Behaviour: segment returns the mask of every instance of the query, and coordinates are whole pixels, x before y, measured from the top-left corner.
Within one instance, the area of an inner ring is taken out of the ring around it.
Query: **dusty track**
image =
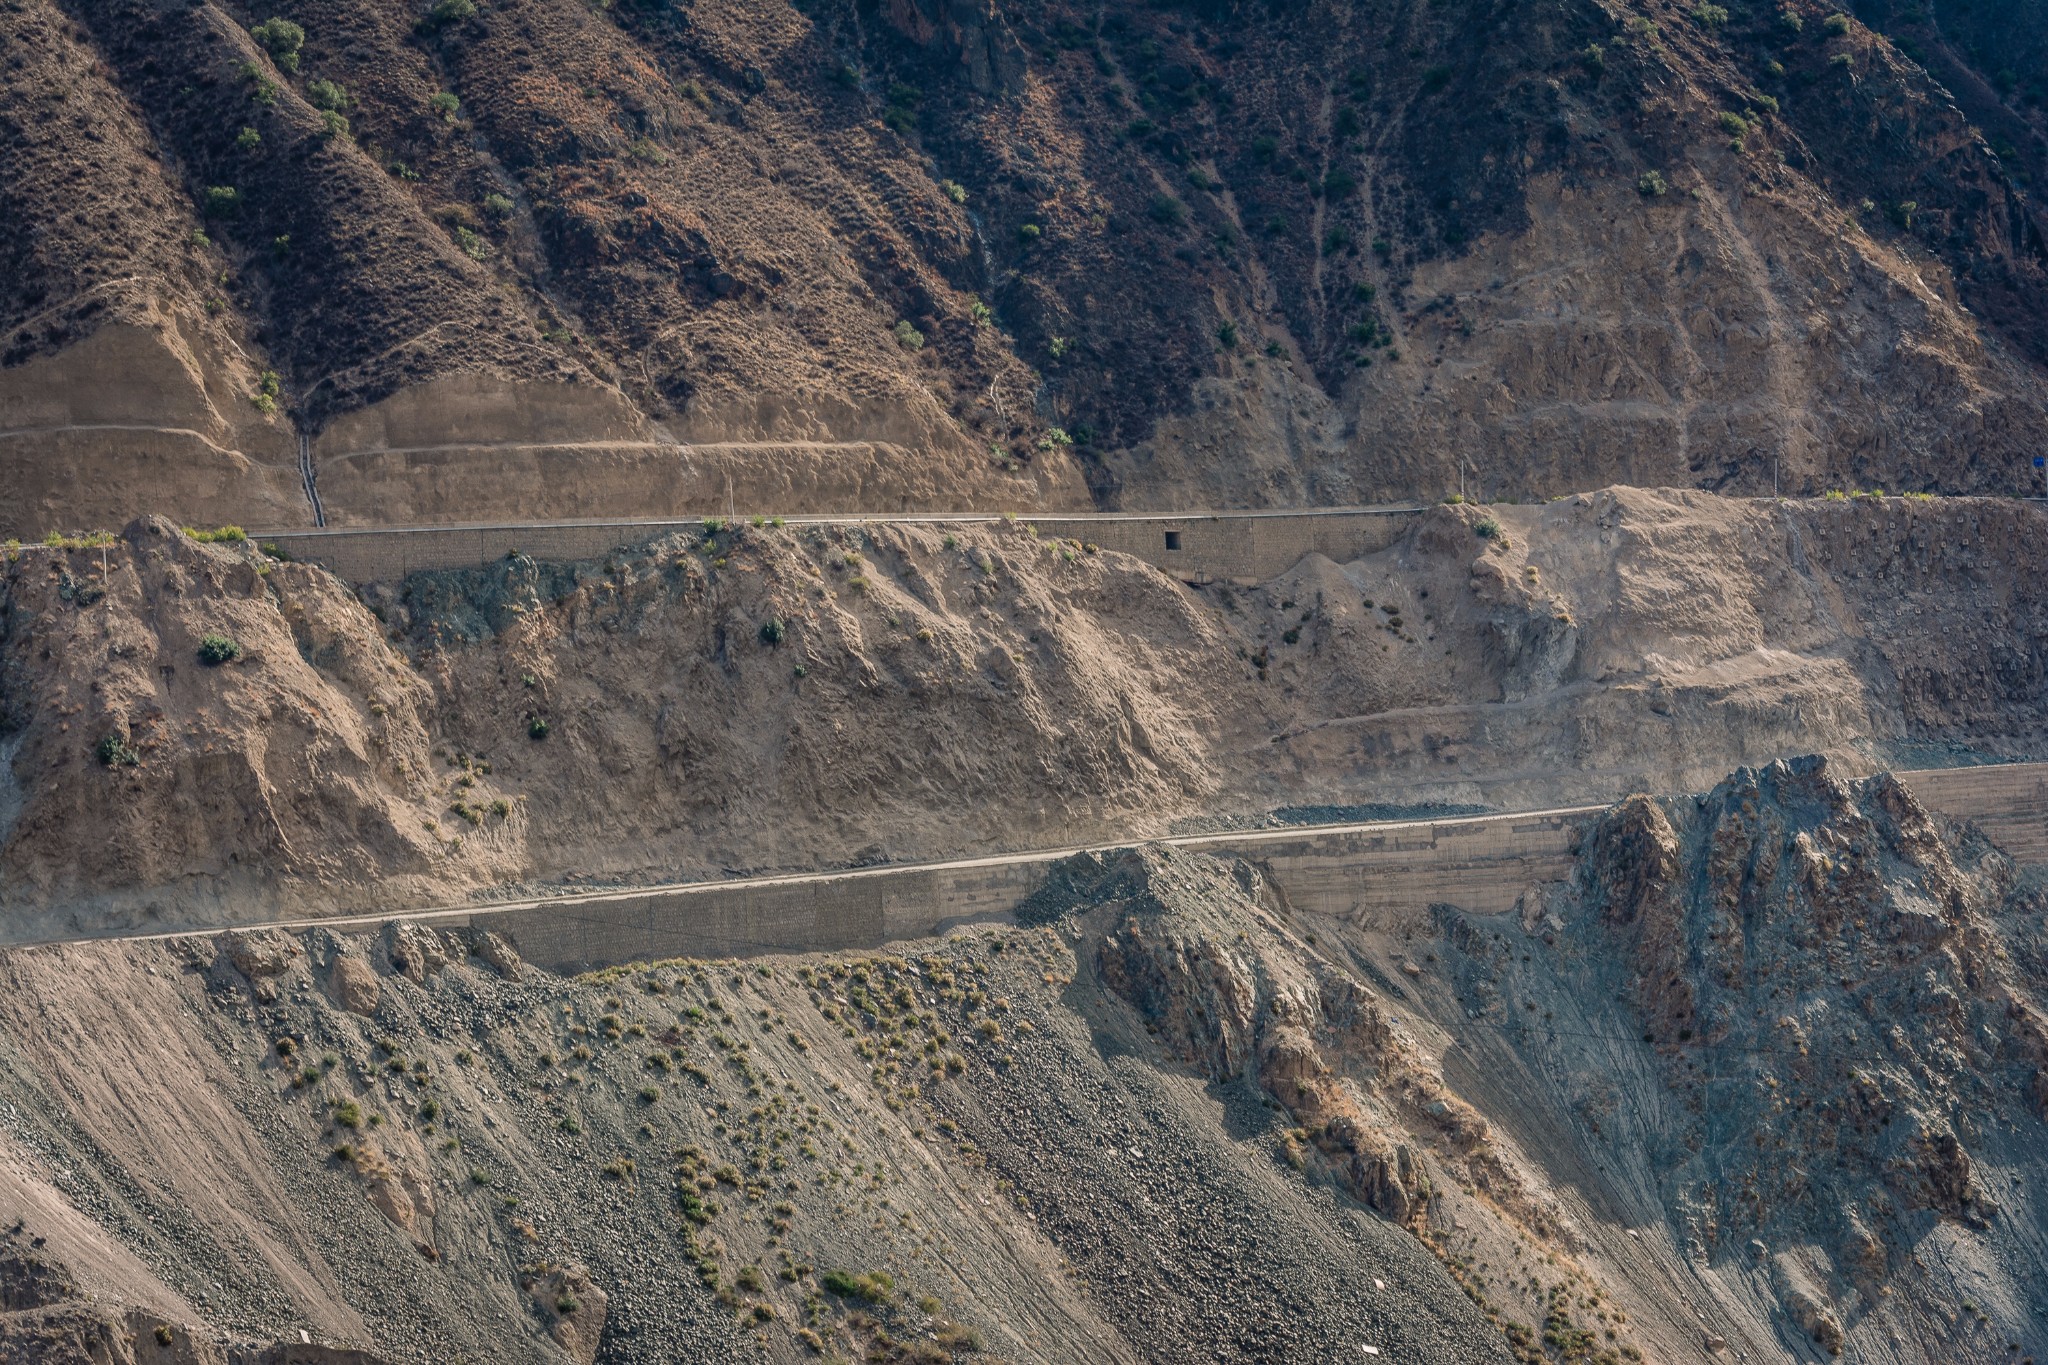
[[[965,859],[941,860],[714,881],[669,882],[592,892],[567,893],[345,917],[298,916],[231,926],[242,933],[275,930],[295,932],[318,928],[344,933],[371,931],[393,922],[426,925],[522,911],[553,910],[565,912],[669,896],[682,897],[861,882],[916,874],[1052,864],[1082,853],[1109,853],[1143,842],[1199,851],[1223,845],[1250,853],[1260,844],[1363,833],[1388,833],[1512,820],[1594,815],[1607,808],[1603,803],[1436,819],[1330,823],[1069,846]],[[63,944],[112,941],[157,942],[210,938],[222,932],[224,926],[216,926],[153,932],[116,932],[0,942],[6,948],[52,947]],[[737,944],[742,949],[789,946]]]

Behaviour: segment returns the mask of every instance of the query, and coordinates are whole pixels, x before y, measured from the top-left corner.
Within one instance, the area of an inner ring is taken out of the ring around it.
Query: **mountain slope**
[[[560,0],[244,8],[122,0],[20,0],[1,158],[8,288],[0,310],[0,452],[11,468],[8,530],[120,521],[157,505],[186,519],[303,522],[295,430],[336,519],[371,522],[711,510],[725,499],[799,508],[1336,502],[1466,492],[1545,496],[1615,481],[1794,492],[1846,485],[2003,492],[2023,484],[2048,411],[2042,219],[2026,188],[2039,159],[2024,82],[1969,81],[1969,45],[1891,39],[1817,6],[1460,5],[1428,11],[1371,3],[1009,8],[927,1],[585,6]],[[137,415],[94,376],[155,368]],[[1953,96],[1907,50],[1959,82]]]

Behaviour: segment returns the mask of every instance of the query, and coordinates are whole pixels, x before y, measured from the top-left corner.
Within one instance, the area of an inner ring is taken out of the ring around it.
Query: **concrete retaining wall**
[[[1031,517],[1031,524],[1047,536],[1095,543],[1103,548],[1129,554],[1185,578],[1262,582],[1283,573],[1312,551],[1343,563],[1390,547],[1420,510],[1402,508],[1271,514],[1224,514],[1202,517],[1143,516],[1072,518]]]
[[[2022,864],[2048,866],[2048,763],[2028,763],[1900,772],[1899,776],[1926,807],[1954,818],[1971,820],[2002,850]]]
[[[939,934],[958,924],[1004,920],[1070,850],[898,869],[865,869],[836,876],[701,884],[598,895],[468,913],[460,922],[507,937],[525,958],[554,970],[571,971],[635,960],[862,947]],[[1509,910],[1527,886],[1568,873],[1578,828],[1604,806],[1562,812],[1313,830],[1269,830],[1165,840],[1193,851],[1242,856],[1263,866],[1300,910],[1380,924],[1425,911],[1431,903],[1450,902],[1484,914]]]
[[[865,869],[832,876],[700,884],[593,895],[451,914],[441,922],[500,932],[531,962],[562,972],[639,960],[860,948],[939,934],[963,923],[1002,921],[1037,888],[1066,850],[915,867]],[[1433,903],[1451,903],[1476,913],[1506,913],[1530,885],[1569,876],[1579,835],[1604,805],[1547,812],[1358,826],[1268,830],[1185,837],[1163,841],[1194,851],[1241,856],[1265,869],[1300,910],[1385,928],[1419,920]],[[2048,864],[2048,763],[1905,772],[1900,775],[1930,809],[1974,821],[2022,863]]]
[[[1312,551],[1343,562],[1389,547],[1419,509],[1387,508],[1175,516],[1101,515],[1027,518],[1044,535],[1087,542],[1137,557],[1184,578],[1262,581],[1283,572]],[[702,526],[694,520],[278,531],[256,535],[294,558],[318,563],[350,582],[388,581],[416,571],[479,567],[517,551],[542,560],[596,559],[622,546]],[[995,517],[905,517],[843,520],[973,523]],[[829,520],[798,517],[798,525]]]

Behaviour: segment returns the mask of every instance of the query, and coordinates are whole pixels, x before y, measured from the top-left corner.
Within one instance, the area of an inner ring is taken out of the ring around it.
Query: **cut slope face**
[[[0,396],[83,382],[90,365],[48,366],[103,326],[173,319],[236,439],[214,442],[254,463],[232,480],[178,481],[135,461],[177,441],[0,425],[24,469],[77,465],[79,474],[9,484],[0,530],[20,535],[165,509],[188,521],[291,522],[266,471],[299,434],[356,523],[704,513],[725,500],[783,511],[1116,504],[1179,507],[1562,493],[1617,481],[1802,493],[1838,486],[2013,491],[2048,421],[2042,216],[2023,186],[2041,165],[2039,115],[2020,77],[1923,14],[1865,7],[1898,41],[1821,7],[1509,6],[1398,15],[1346,0],[1277,5],[701,4],[687,13],[534,0],[444,8],[306,0],[283,7],[26,0],[5,19],[13,45],[0,189]],[[376,433],[450,384],[489,400],[443,408],[404,445]],[[2014,53],[2040,50],[2038,6],[2006,14]],[[824,451],[834,477],[786,477]]]
[[[249,545],[200,545],[158,520],[103,548],[25,549],[8,567],[0,649],[11,788],[0,813],[0,900],[16,939],[150,922],[216,924],[288,913],[452,902],[492,883],[697,877],[1096,843],[1165,832],[1179,819],[1260,818],[1278,805],[1441,802],[1531,808],[1706,785],[1717,770],[1820,747],[1853,764],[2041,752],[2044,606],[2031,565],[2048,564],[2048,520],[2013,502],[1870,500],[1777,505],[1621,490],[1535,508],[1436,508],[1390,549],[1343,567],[1315,557],[1258,588],[1190,588],[1134,559],[1040,538],[1026,525],[719,526],[567,566],[513,557],[483,571],[425,574],[355,594],[317,568],[274,562]],[[199,658],[209,634],[241,649],[217,666]]]

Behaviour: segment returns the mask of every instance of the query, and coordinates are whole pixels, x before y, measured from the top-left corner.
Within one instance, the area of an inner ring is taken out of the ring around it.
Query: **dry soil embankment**
[[[7,566],[0,638],[7,796],[0,804],[0,901],[23,936],[451,902],[487,887],[680,878],[1077,844],[1162,833],[1183,820],[1257,816],[1279,805],[1431,802],[1522,807],[1710,785],[1733,764],[1817,749],[1861,765],[2041,751],[2048,519],[2036,506],[1984,499],[1755,503],[1696,494],[1612,490],[1538,507],[1435,508],[1390,548],[1343,566],[1313,556],[1259,588],[1191,588],[1136,560],[1034,535],[1028,524],[700,528],[574,565],[510,558],[484,570],[419,575],[357,594],[325,573],[144,522],[106,548],[21,550]],[[241,651],[215,666],[200,659],[208,635]]]

